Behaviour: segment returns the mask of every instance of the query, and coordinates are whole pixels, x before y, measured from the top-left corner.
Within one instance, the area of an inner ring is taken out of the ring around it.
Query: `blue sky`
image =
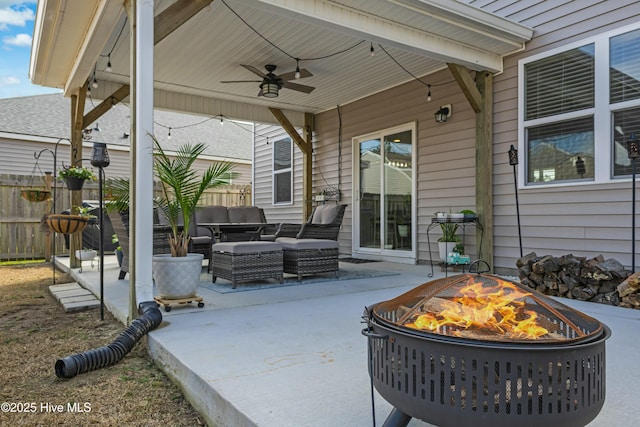
[[[36,8],[36,1],[0,0],[0,98],[6,98],[60,92],[60,90],[34,85],[29,81],[29,73],[30,55]]]

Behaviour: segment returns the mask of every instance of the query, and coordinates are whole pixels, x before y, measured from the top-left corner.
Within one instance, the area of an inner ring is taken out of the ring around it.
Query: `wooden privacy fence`
[[[29,202],[21,196],[21,190],[30,188],[37,189],[45,189],[45,177],[2,174],[0,178],[0,261],[15,260],[27,260],[42,259],[48,256],[51,250],[47,238],[47,230],[41,226],[41,218],[48,213],[52,213],[53,205],[53,200],[41,202]],[[200,201],[200,205],[246,206],[251,204],[251,187],[247,185],[230,185],[215,188],[207,191]],[[70,209],[70,193],[63,182],[58,181],[56,185],[56,214]],[[97,201],[99,197],[97,182],[90,182],[86,181],[82,191],[83,200]],[[63,235],[57,234],[54,249],[56,255],[68,254],[65,244]],[[104,239],[110,239],[109,235]]]

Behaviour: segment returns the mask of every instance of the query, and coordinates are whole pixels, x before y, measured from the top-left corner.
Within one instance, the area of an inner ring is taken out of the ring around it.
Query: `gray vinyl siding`
[[[348,204],[339,238],[341,254],[352,251],[353,192],[352,138],[415,121],[417,129],[417,194],[418,262],[428,262],[427,228],[435,211],[446,210],[475,209],[475,114],[447,69],[422,78],[432,85],[432,102],[426,102],[427,87],[408,78],[408,83],[340,107],[341,118],[335,108],[316,115],[314,137],[313,178],[314,193],[328,187],[340,189],[342,203]],[[493,219],[494,241],[494,267],[497,272],[513,272],[519,252],[513,169],[508,163],[507,152],[511,144],[518,145],[518,60],[640,21],[640,1],[586,1],[551,0],[542,2],[503,0],[461,0],[466,3],[533,28],[534,36],[523,51],[505,58],[503,71],[494,78],[493,149],[493,188],[484,190],[493,192],[494,214]],[[631,265],[630,248],[631,219],[630,184],[629,179],[616,182],[549,188],[519,188],[523,252],[558,255],[572,253],[578,256],[592,257],[601,254],[608,258],[615,258],[627,266]],[[271,154],[263,137],[261,145],[257,137],[255,151],[255,199],[275,220],[292,215],[299,215],[302,177],[301,156],[295,158],[295,204],[290,207],[271,207]],[[440,105],[451,104],[453,115],[446,123],[436,124],[433,115]],[[474,230],[466,229],[465,246],[473,257],[476,253]],[[438,229],[430,232],[431,251],[437,255]]]
[[[264,124],[256,124],[255,130],[253,204],[264,209],[266,218],[269,223],[279,223],[283,222],[294,223],[302,223],[303,202],[302,197],[302,154],[293,141],[293,204],[287,204],[273,205],[273,199],[272,176],[273,146],[271,142],[289,137],[282,127]]]
[[[429,260],[429,248],[427,244],[427,227],[434,212],[440,210],[475,209],[475,116],[453,79],[448,71],[442,71],[427,77],[432,86],[432,102],[426,102],[427,87],[414,81],[341,107],[342,117],[341,180],[342,202],[349,204],[339,237],[341,253],[349,253],[352,249],[353,193],[352,189],[353,177],[352,163],[353,159],[352,138],[388,128],[413,122],[417,123],[417,196],[418,262],[424,263]],[[314,187],[325,186],[324,180],[332,186],[338,186],[338,115],[336,109],[316,115]],[[452,104],[452,116],[445,124],[435,123],[434,114],[440,105]],[[433,230],[430,234],[431,247],[435,260],[438,256],[437,240],[439,230]],[[473,232],[468,229],[466,243],[469,251],[475,252]],[[321,169],[324,179],[318,175]]]
[[[517,146],[518,130],[517,112],[518,106],[518,60],[637,22],[640,18],[640,2],[623,0],[609,1],[586,0],[581,2],[556,0],[542,2],[497,0],[499,1],[464,1],[470,4],[501,16],[515,20],[534,29],[534,38],[526,45],[526,50],[504,59],[504,73],[494,77],[494,261],[497,269],[514,269],[519,250],[513,171],[508,162],[507,152],[511,144]],[[601,254],[606,258],[615,258],[627,266],[631,266],[631,184],[629,179],[618,182],[549,188],[520,188],[518,193],[520,207],[523,253],[562,255],[572,253],[577,256],[592,257]]]
[[[0,138],[0,150],[3,154],[0,163],[0,175],[6,174],[19,175],[30,175],[35,172],[36,177],[53,170],[53,155],[47,151],[42,153],[38,162],[39,170],[34,168],[36,163],[34,155],[45,149],[54,151],[56,145],[52,143],[25,141]],[[129,163],[129,150],[121,147],[109,147],[110,165],[104,169],[106,179],[121,177],[130,178],[131,170]],[[247,161],[242,163],[236,163],[234,170],[238,175],[231,183],[241,185],[249,185],[251,181],[251,163]],[[58,146],[57,155],[57,170],[70,163],[70,146],[62,143]],[[194,165],[196,170],[203,171],[212,163],[208,160],[198,160]],[[83,146],[83,154],[82,158],[89,159],[92,151],[92,143],[85,142]],[[87,167],[91,167],[90,162],[86,160],[82,164]]]

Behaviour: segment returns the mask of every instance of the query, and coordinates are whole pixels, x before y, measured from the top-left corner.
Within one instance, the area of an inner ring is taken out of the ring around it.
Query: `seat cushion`
[[[255,206],[236,206],[234,207],[228,207],[228,218],[230,223],[263,223],[259,208]]]
[[[228,208],[224,206],[218,205],[211,205],[207,206],[200,206],[195,209],[194,214],[195,219],[197,223],[225,223],[229,222],[228,212]]]
[[[212,240],[210,236],[193,236],[195,237],[190,237],[191,242],[195,245],[204,245],[209,244]]]
[[[313,224],[331,224],[334,220],[336,216],[338,205],[334,204],[326,204],[322,205],[319,205],[315,208],[311,222]]]
[[[258,241],[245,241],[241,242],[222,242],[212,245],[212,250],[215,252],[225,252],[235,254],[265,252],[278,251],[282,250],[282,246],[278,243],[274,242]]]
[[[280,244],[284,250],[296,250],[319,249],[329,249],[338,248],[338,242],[333,240],[317,239],[300,239],[285,237],[281,237],[276,239],[276,243]]]

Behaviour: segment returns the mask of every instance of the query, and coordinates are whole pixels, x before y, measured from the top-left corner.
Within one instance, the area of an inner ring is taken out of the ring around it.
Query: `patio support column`
[[[476,72],[475,81],[471,76],[468,69],[462,66],[450,63],[448,67],[476,115],[476,210],[483,229],[483,234],[476,229],[476,242],[482,241],[482,245],[478,248],[478,252],[485,261],[493,268],[493,199],[492,194],[493,186],[493,158],[492,153],[493,131],[492,123],[493,107],[493,74],[487,71]]]
[[[492,122],[493,108],[493,74],[485,70],[476,74],[476,84],[482,96],[482,111],[476,113],[476,203],[477,211],[481,219],[484,232],[481,250],[482,258],[487,261],[493,270],[494,266],[493,223],[493,130]],[[477,230],[476,239],[479,232]]]
[[[130,216],[130,251],[134,254],[130,272],[130,295],[129,322],[137,316],[137,302],[153,300],[152,279],[153,197],[153,121],[154,95],[153,89],[154,79],[154,1],[142,0],[131,1],[133,19],[131,19],[131,75],[133,79],[131,85],[132,117],[131,166],[132,170]]]
[[[313,197],[312,196],[312,137],[314,122],[314,115],[310,113],[305,113],[304,138],[300,135],[292,124],[280,109],[274,108],[268,108],[276,119],[302,152],[303,156],[303,204],[302,221],[305,222],[311,213]]]
[[[83,114],[86,95],[86,86],[83,85],[78,91],[78,95],[72,95],[71,100],[71,138],[70,165],[81,167],[82,163],[83,152],[82,148],[83,134]],[[82,249],[82,232],[69,235],[70,263],[70,268],[77,268],[81,266],[81,262],[75,257],[75,251]],[[82,191],[71,191],[70,210],[74,206],[82,206]]]
[[[314,127],[314,115],[310,113],[305,113],[304,139],[308,150],[303,152],[303,198],[304,202],[303,213],[303,222],[311,215],[312,208],[313,194],[312,190],[313,186],[312,178],[313,173],[312,160],[313,151],[312,144],[312,139]]]

